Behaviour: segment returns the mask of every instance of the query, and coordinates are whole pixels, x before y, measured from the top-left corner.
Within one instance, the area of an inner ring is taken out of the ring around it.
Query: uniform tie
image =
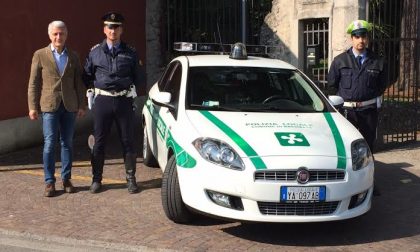
[[[113,47],[111,49],[111,54],[114,59],[116,55],[116,49],[117,48]]]
[[[357,63],[359,68],[361,68],[362,64],[362,56],[360,55],[356,57]]]

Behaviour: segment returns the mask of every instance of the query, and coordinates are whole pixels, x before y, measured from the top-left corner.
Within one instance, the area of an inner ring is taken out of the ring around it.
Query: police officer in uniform
[[[118,13],[112,12],[103,16],[103,30],[106,37],[103,42],[94,46],[91,50],[86,60],[83,77],[85,82],[94,94],[94,102],[92,108],[94,120],[94,133],[95,143],[93,147],[91,163],[93,176],[90,191],[94,193],[100,192],[103,170],[106,139],[109,134],[113,121],[115,121],[122,146],[125,164],[127,185],[129,194],[138,192],[138,188],[135,175],[136,171],[136,152],[134,146],[134,124],[135,114],[133,104],[133,100],[136,95],[136,89],[143,90],[144,88],[140,86],[144,77],[141,71],[138,56],[134,48],[121,41],[122,27],[124,20],[123,16]]]
[[[344,100],[343,112],[346,117],[361,133],[367,142],[372,152],[375,139],[378,120],[378,108],[380,97],[386,88],[383,59],[379,57],[367,47],[368,43],[368,33],[371,29],[371,24],[363,20],[357,20],[350,23],[347,29],[347,33],[351,35],[352,46],[351,48],[335,57],[331,65],[328,75],[328,79],[329,93],[341,96]]]

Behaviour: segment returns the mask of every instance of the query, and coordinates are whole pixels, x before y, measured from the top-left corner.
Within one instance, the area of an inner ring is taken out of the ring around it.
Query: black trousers
[[[136,152],[134,146],[135,137],[134,136],[134,122],[135,116],[133,108],[133,98],[122,96],[116,97],[99,95],[95,98],[95,102],[93,107],[94,127],[94,132],[95,142],[92,154],[92,165],[93,181],[101,181],[102,177],[106,143],[107,138],[110,132],[113,122],[115,121],[118,133],[123,150],[123,155],[124,159],[128,154],[135,156]]]
[[[356,110],[349,108],[344,108],[344,114],[347,114],[347,118],[359,131],[365,139],[369,146],[373,154],[373,148],[377,133],[378,116],[378,112],[377,108],[369,108],[362,110]]]

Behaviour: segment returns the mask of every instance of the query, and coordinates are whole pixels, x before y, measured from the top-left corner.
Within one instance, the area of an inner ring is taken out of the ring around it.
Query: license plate
[[[326,188],[325,186],[313,187],[292,187],[282,186],[281,189],[281,201],[292,202],[312,202],[325,201],[326,197]]]

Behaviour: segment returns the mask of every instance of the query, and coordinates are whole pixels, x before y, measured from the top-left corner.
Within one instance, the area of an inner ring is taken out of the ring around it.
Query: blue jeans
[[[55,146],[57,142],[58,136],[60,136],[61,152],[61,176],[62,180],[71,179],[72,158],[73,140],[76,112],[69,112],[65,109],[62,103],[56,112],[46,112],[42,113],[44,142],[43,157],[44,171],[45,183],[55,183]]]

